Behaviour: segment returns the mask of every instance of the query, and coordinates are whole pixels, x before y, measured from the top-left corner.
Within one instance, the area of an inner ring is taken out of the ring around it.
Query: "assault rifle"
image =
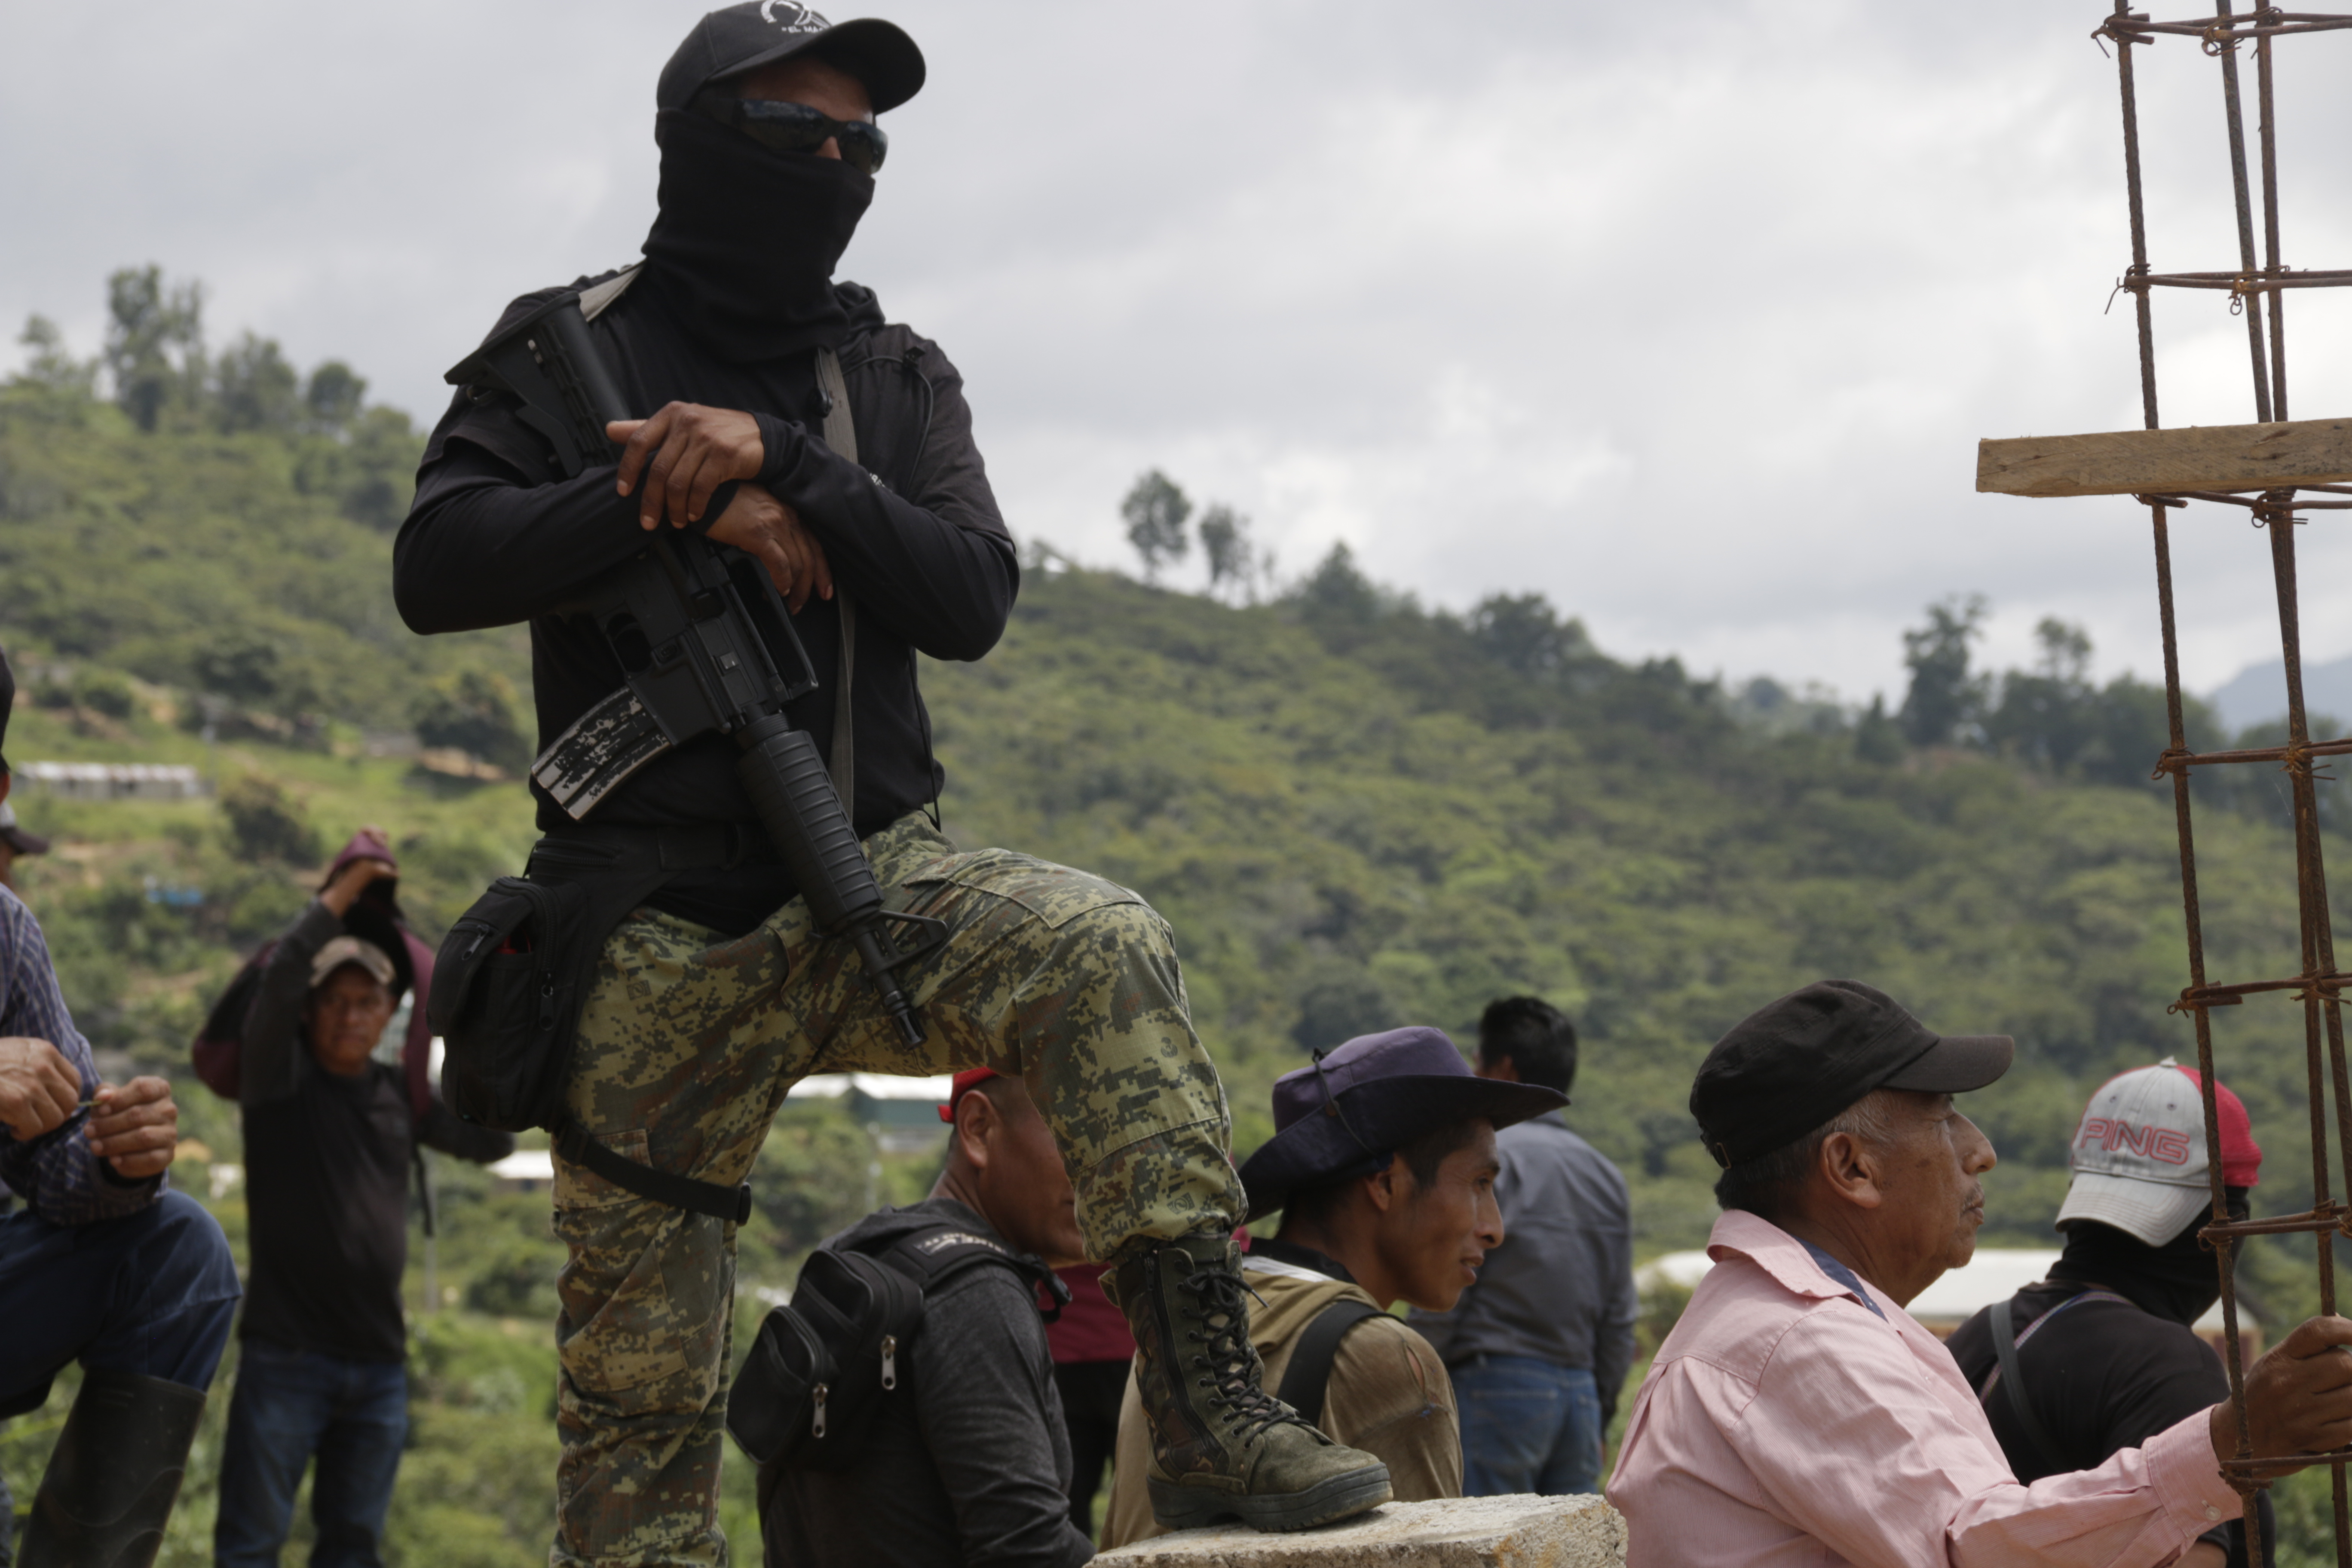
[[[889,910],[814,739],[786,720],[783,707],[818,686],[813,668],[765,568],[744,552],[662,525],[646,535],[644,548],[588,585],[563,612],[589,616],[604,634],[625,674],[625,684],[584,714],[535,760],[531,775],[572,818],[583,819],[638,769],[676,747],[712,731],[732,735],[740,752],[736,770],[766,832],[808,901],[821,932],[851,941],[905,1042],[919,1046],[925,1028],[894,972],[943,942],[947,928],[935,918]],[[547,437],[567,479],[614,457],[604,426],[633,416],[592,336],[578,291],[567,291],[537,309],[446,374],[448,384],[511,394],[524,423]],[[914,942],[901,950],[889,927],[913,927]]]

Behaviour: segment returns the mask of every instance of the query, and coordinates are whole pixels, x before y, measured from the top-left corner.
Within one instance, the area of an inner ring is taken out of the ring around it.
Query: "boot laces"
[[[1203,1329],[1189,1331],[1187,1337],[1202,1345],[1201,1352],[1190,1357],[1190,1365],[1206,1373],[1200,1383],[1212,1390],[1210,1403],[1223,1409],[1224,1424],[1234,1427],[1234,1436],[1244,1440],[1270,1426],[1286,1422],[1305,1425],[1304,1419],[1264,1390],[1259,1375],[1260,1362],[1246,1332],[1247,1320],[1242,1299],[1246,1288],[1234,1272],[1219,1267],[1196,1271],[1180,1281],[1180,1289],[1200,1297]]]

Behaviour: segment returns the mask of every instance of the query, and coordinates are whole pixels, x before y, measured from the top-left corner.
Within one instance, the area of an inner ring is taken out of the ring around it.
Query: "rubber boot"
[[[1296,1531],[1351,1517],[1388,1501],[1391,1494],[1388,1468],[1373,1456],[1334,1443],[1263,1388],[1263,1365],[1249,1337],[1238,1250],[1229,1237],[1218,1232],[1159,1245],[1120,1264],[1103,1282],[1126,1316],[1139,1348],[1138,1385],[1152,1443],[1146,1486],[1156,1520],[1175,1531],[1235,1519],[1261,1531]]]
[[[150,1568],[158,1553],[206,1397],[203,1391],[152,1376],[109,1370],[89,1370],[84,1379],[34,1501],[19,1559],[21,1568]]]

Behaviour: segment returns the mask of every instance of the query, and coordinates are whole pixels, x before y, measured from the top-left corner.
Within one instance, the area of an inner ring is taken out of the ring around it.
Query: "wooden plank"
[[[2352,417],[2258,425],[2209,426],[1979,441],[1978,491],[2034,497],[2254,490],[2282,487],[2352,481]]]

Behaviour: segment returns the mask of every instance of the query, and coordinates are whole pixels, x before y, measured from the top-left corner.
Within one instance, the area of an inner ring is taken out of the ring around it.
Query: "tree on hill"
[[[438,679],[419,698],[412,714],[419,741],[430,747],[454,747],[499,767],[518,771],[530,761],[531,751],[518,719],[515,689],[502,675],[467,668]]]
[[[1186,525],[1193,510],[1192,501],[1179,487],[1161,471],[1155,468],[1139,477],[1119,505],[1129,540],[1143,562],[1148,581],[1156,581],[1163,563],[1179,562],[1189,552],[1190,542]]]
[[[1953,741],[1963,725],[1972,721],[1984,698],[1983,682],[1969,679],[1969,643],[1979,636],[1988,606],[1980,595],[1962,599],[1957,596],[1927,607],[1928,625],[1904,634],[1906,662],[1912,675],[1900,717],[1906,735],[1916,746],[1941,745]]]
[[[219,804],[231,846],[239,856],[255,862],[271,861],[305,868],[314,863],[320,855],[320,839],[302,805],[275,782],[257,774],[247,774],[232,780],[220,792]]]
[[[27,351],[26,363],[11,380],[69,400],[86,400],[92,396],[100,362],[94,360],[76,360],[68,352],[61,331],[49,318],[37,313],[30,315],[17,340]]]
[[[24,328],[25,362],[0,384],[0,624],[15,645],[70,663],[100,664],[191,695],[211,694],[251,714],[339,720],[381,730],[405,728],[414,698],[436,678],[477,664],[520,679],[528,668],[524,635],[502,630],[427,641],[406,631],[391,602],[389,539],[406,511],[424,439],[404,412],[367,402],[367,383],[343,362],[330,360],[301,374],[268,338],[244,333],[215,357],[205,350],[201,289],[149,268],[119,271],[108,284],[109,328],[103,352],[86,361],[72,354],[52,321],[36,316]]]
[[[1204,510],[1197,529],[1206,559],[1213,595],[1230,586],[1254,601],[1255,584],[1262,572],[1271,574],[1271,555],[1262,553],[1252,541],[1249,520],[1223,502],[1214,502]]]
[[[250,430],[289,432],[296,428],[301,409],[301,380],[274,340],[262,339],[248,331],[221,356],[214,371],[214,393],[211,412],[217,427],[225,433]]]
[[[202,389],[205,369],[202,338],[202,288],[194,281],[166,288],[159,267],[152,264],[142,268],[121,268],[108,281],[109,325],[103,358],[118,403],[142,431],[154,432],[167,406],[194,398]]]

